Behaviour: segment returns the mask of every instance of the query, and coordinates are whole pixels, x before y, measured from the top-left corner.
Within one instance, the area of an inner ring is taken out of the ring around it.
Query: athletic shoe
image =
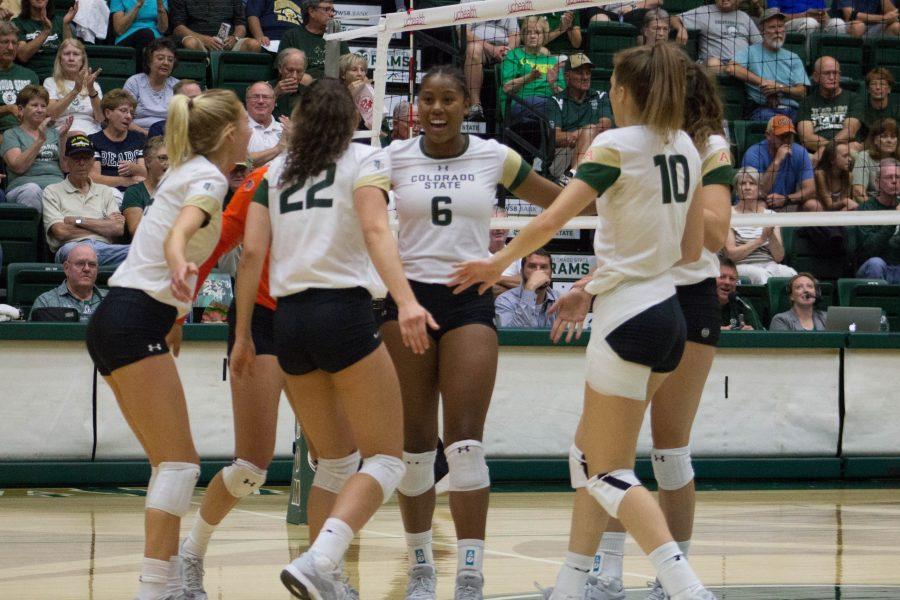
[[[181,575],[184,592],[184,596],[186,600],[207,600],[208,597],[203,585],[203,577],[205,572],[203,566],[203,557],[197,557],[184,551],[185,538],[182,542],[179,552],[179,556],[181,560]]]
[[[687,596],[686,600],[717,600],[717,597],[711,592],[701,585],[691,590],[690,596]]]
[[[409,573],[409,579],[406,591],[405,600],[435,600],[436,596],[436,575],[434,567],[428,564],[419,564],[410,568]]]
[[[465,119],[472,121],[477,121],[481,122],[485,121],[484,113],[481,104],[474,104],[470,107]]]
[[[484,579],[482,574],[476,571],[470,570],[463,570],[457,574],[454,600],[483,600],[483,591]]]
[[[549,600],[552,596],[554,591],[554,587],[543,588],[536,582],[534,582],[535,587],[540,591],[542,600]],[[558,600],[582,600],[582,598],[570,595],[567,595]]]
[[[310,550],[302,554],[283,569],[281,573],[281,581],[294,596],[303,600],[348,600],[353,597],[349,595],[351,588],[343,579],[340,568],[333,565],[329,559]]]
[[[596,577],[592,575],[588,577],[585,588],[584,600],[625,600],[626,596],[621,579],[606,576]]]
[[[648,594],[647,600],[669,600],[669,598],[661,584],[658,579],[655,579],[652,585],[652,588],[649,595]]]

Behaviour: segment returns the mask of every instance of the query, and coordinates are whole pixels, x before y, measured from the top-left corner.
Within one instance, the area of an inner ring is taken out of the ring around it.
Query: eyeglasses
[[[83,269],[87,267],[91,269],[97,269],[99,265],[98,266],[98,262],[85,260],[81,260],[73,263],[74,266],[79,269]]]
[[[327,13],[328,14],[336,14],[336,9],[332,6],[317,6],[316,9],[320,10]]]

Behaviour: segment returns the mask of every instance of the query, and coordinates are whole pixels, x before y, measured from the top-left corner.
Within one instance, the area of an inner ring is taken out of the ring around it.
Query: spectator
[[[160,136],[148,138],[143,150],[143,154],[147,175],[143,181],[133,184],[125,190],[121,207],[125,222],[128,238],[133,239],[142,218],[146,211],[153,203],[153,196],[160,180],[168,167],[168,157],[164,143],[164,138]]]
[[[724,251],[726,256],[736,264],[738,274],[749,279],[752,284],[764,285],[770,277],[787,277],[796,274],[795,270],[785,265],[779,264],[786,258],[780,227],[758,227],[748,226],[740,227],[732,226],[727,236]],[[774,214],[760,197],[758,184],[759,174],[755,168],[743,167],[736,172],[733,187],[738,193],[739,201],[733,208],[733,214]]]
[[[47,90],[50,100],[47,115],[56,119],[55,126],[60,127],[68,116],[73,116],[71,131],[90,135],[100,130],[103,117],[101,106],[102,92],[96,80],[100,70],[91,71],[84,46],[80,40],[72,38],[63,41],[58,50],[53,69],[53,75],[44,80],[43,86]]]
[[[339,66],[339,78],[347,86],[359,114],[359,120],[358,129],[371,129],[373,117],[374,90],[367,76],[368,66],[368,60],[364,55],[352,53],[341,56]]]
[[[7,167],[9,178],[6,193],[8,201],[32,207],[40,212],[42,208],[42,189],[63,179],[61,164],[61,140],[65,139],[72,120],[69,116],[59,130],[52,125],[52,120],[47,114],[48,95],[45,89],[36,85],[28,85],[17,95],[17,104],[22,116],[21,125],[5,132],[0,150]]]
[[[645,12],[641,26],[640,43],[644,45],[653,45],[657,43],[668,41],[671,29],[669,13],[662,8],[658,7]]]
[[[16,102],[18,94],[28,85],[39,85],[38,75],[33,71],[14,63],[18,41],[18,30],[15,25],[8,21],[0,21],[0,133],[18,126],[19,109]]]
[[[643,25],[645,13],[662,5],[662,0],[626,0],[619,2],[614,2],[605,5],[599,9],[585,9],[586,14],[591,20],[602,21],[625,22],[639,28]]]
[[[495,297],[507,291],[520,286],[521,282],[521,261],[513,261],[502,274],[501,279],[496,282],[493,287],[493,293]],[[509,235],[509,229],[490,229],[489,249],[490,254],[495,254],[504,248]],[[499,206],[495,204],[492,209],[492,218],[504,218],[508,216],[507,211]]]
[[[464,71],[469,90],[471,104],[467,118],[471,120],[485,120],[480,96],[483,82],[483,68],[485,64],[490,65],[502,62],[508,52],[518,47],[520,40],[518,20],[512,17],[504,19],[485,21],[472,24],[467,27],[467,38]]]
[[[250,128],[252,133],[247,150],[251,162],[256,166],[262,166],[276,157],[284,148],[282,141],[283,129],[283,124],[273,117],[273,113],[275,106],[275,92],[271,85],[266,82],[262,81],[253,84],[247,88],[245,98]]]
[[[762,38],[756,24],[748,14],[738,9],[738,0],[716,0],[714,4],[702,5],[672,18],[676,26],[699,31],[699,61],[712,71],[717,72],[733,59],[737,52],[746,50],[749,45],[762,43]]]
[[[546,250],[540,249],[521,259],[522,284],[501,294],[496,299],[496,314],[499,328],[550,328],[555,320],[556,314],[548,314],[548,310],[558,298],[558,294],[552,287],[552,258]]]
[[[801,103],[797,121],[800,141],[814,157],[812,162],[817,163],[826,144],[832,140],[849,143],[855,140],[863,118],[863,105],[862,98],[853,92],[842,89],[840,83],[840,65],[833,57],[823,56],[816,60],[812,79],[818,84],[813,93],[805,97]]]
[[[815,309],[815,304],[819,299],[818,282],[812,274],[804,272],[795,275],[789,280],[786,288],[790,301],[791,308],[787,311],[775,315],[772,319],[770,326],[770,331],[792,331],[796,332],[811,331],[824,331],[826,312]]]
[[[793,205],[808,210],[816,210],[814,174],[809,155],[803,147],[794,142],[795,129],[790,119],[783,115],[777,115],[770,118],[766,130],[766,139],[750,147],[744,154],[742,165],[753,167],[760,173],[759,182],[760,194],[765,196],[767,206],[773,210],[786,209]]]
[[[799,105],[797,101],[806,95],[806,86],[810,85],[802,59],[798,55],[783,48],[785,37],[785,16],[776,8],[768,8],[764,12],[761,24],[763,41],[736,52],[733,61],[726,66],[727,73],[746,83],[748,95],[753,106],[750,116],[751,120],[766,121],[776,114],[784,114],[795,120]]]
[[[895,225],[859,226],[859,246],[860,258],[864,261],[856,273],[858,278],[883,279],[892,284],[900,283],[900,236]],[[860,205],[859,210],[900,210],[898,206],[898,197],[900,197],[900,162],[892,158],[882,160],[879,166],[878,194]]]
[[[877,185],[880,161],[889,158],[900,159],[900,147],[898,147],[898,131],[897,120],[886,118],[875,122],[869,133],[864,150],[856,155],[852,172],[852,188],[853,198],[859,202],[863,202],[871,195],[877,195]]]
[[[203,89],[199,82],[192,79],[183,79],[178,81],[172,88],[173,96],[181,94],[193,99],[203,93]],[[166,120],[160,120],[151,125],[147,134],[148,138],[165,135],[166,124]]]
[[[735,263],[727,258],[720,258],[720,273],[717,279],[717,296],[721,311],[721,330],[764,330],[758,315],[752,305],[737,294],[737,286],[739,279]]]
[[[144,69],[143,59],[146,46],[166,33],[169,29],[168,0],[110,0],[110,9],[113,29],[116,35],[114,44],[134,48],[136,60],[136,73]]]
[[[888,35],[900,35],[900,22],[898,22],[898,11],[891,0],[840,0],[839,6],[844,18],[848,25],[847,32],[852,36],[872,39]]]
[[[19,39],[16,57],[18,62],[26,65],[36,55],[54,55],[64,39],[72,38],[72,22],[79,7],[76,2],[64,15],[56,14],[53,0],[25,0],[22,2],[21,13],[11,21],[18,29]]]
[[[596,136],[603,131],[612,127],[612,111],[608,94],[602,91],[591,92],[591,78],[593,64],[585,54],[577,53],[568,57],[564,67],[565,90],[554,95],[547,108],[547,117],[555,131],[556,154],[557,158],[551,170],[556,176],[566,171],[564,177],[568,179],[574,176],[574,171]]]
[[[218,0],[214,2],[195,2],[188,0],[171,0],[171,19],[174,35],[178,45],[190,50],[259,52],[261,43],[251,37],[247,37],[244,3],[240,0]]]
[[[421,125],[419,119],[417,102],[410,103],[406,100],[402,100],[394,108],[392,115],[392,139],[408,139],[421,133]]]
[[[866,96],[868,100],[865,104],[863,117],[862,134],[868,136],[868,129],[872,127],[877,120],[888,118],[900,123],[900,104],[890,101],[891,92],[894,84],[894,79],[890,71],[882,67],[874,67],[866,76],[867,92]]]
[[[148,44],[144,51],[145,64],[143,73],[133,75],[127,79],[123,87],[135,100],[134,120],[130,127],[144,135],[148,134],[149,129],[155,122],[166,119],[168,104],[174,92],[174,87],[179,81],[171,75],[177,65],[175,47],[171,41],[166,38],[159,38]]]
[[[276,57],[275,66],[278,74],[278,78],[269,82],[275,90],[276,102],[274,114],[276,118],[286,117],[290,118],[294,105],[299,98],[307,89],[306,85],[312,82],[312,78],[306,74],[307,59],[304,52],[295,48],[283,48]]]
[[[856,210],[859,204],[852,199],[851,180],[851,174],[853,166],[849,145],[842,142],[832,141],[825,146],[815,172],[816,193],[819,206],[817,210],[837,211],[846,210]]]
[[[104,98],[101,104],[106,124],[103,130],[89,136],[96,154],[92,167],[91,177],[93,181],[116,189],[115,195],[120,201],[126,188],[142,180],[146,175],[146,170],[142,156],[142,152],[146,139],[145,135],[130,129],[136,104],[131,94],[124,90],[116,89],[110,91]]]
[[[301,8],[303,25],[289,30],[283,35],[280,46],[281,51],[287,48],[296,48],[303,51],[306,59],[305,72],[315,79],[322,78],[325,74],[325,44],[324,35],[327,25],[334,17],[335,11],[333,2],[329,0],[302,0]],[[339,53],[343,55],[350,52],[347,42],[340,42]]]
[[[847,25],[842,19],[829,17],[828,11],[831,3],[826,7],[825,0],[768,0],[767,8],[779,8],[786,18],[785,28],[787,32],[797,32],[808,36],[814,33],[835,34],[845,34],[847,30]]]
[[[269,50],[273,41],[277,43],[271,48],[273,52],[278,49],[278,44],[286,32],[293,28],[302,26],[301,9],[293,0],[248,0],[245,7],[247,25],[250,35],[265,49]]]
[[[521,32],[523,45],[508,52],[501,65],[501,82],[502,86],[500,95],[501,111],[506,111],[506,95],[516,95],[522,100],[511,104],[509,119],[511,124],[524,119],[532,120],[523,105],[531,108],[542,115],[546,113],[546,106],[555,91],[561,91],[564,85],[559,72],[558,57],[550,56],[545,46],[549,31],[546,19],[534,16],[523,19]]]
[[[548,13],[543,15],[548,25],[548,35],[545,44],[549,51],[554,55],[567,54],[578,51],[582,46],[582,35],[579,15],[572,10]]]
[[[91,245],[84,243],[75,245],[71,250],[63,264],[65,279],[59,286],[38,296],[32,306],[29,316],[29,320],[34,320],[37,310],[49,308],[65,308],[77,310],[82,323],[88,322],[105,295],[96,285],[99,264],[96,253]]]
[[[118,266],[128,254],[129,245],[116,244],[112,241],[123,236],[125,219],[119,211],[118,202],[111,187],[93,182],[91,176],[95,150],[89,138],[81,134],[70,136],[66,143],[65,152],[70,171],[66,179],[47,187],[43,196],[44,205],[43,220],[50,250],[56,253],[56,262],[64,264],[70,251],[80,243],[86,243],[94,249],[101,266]]]

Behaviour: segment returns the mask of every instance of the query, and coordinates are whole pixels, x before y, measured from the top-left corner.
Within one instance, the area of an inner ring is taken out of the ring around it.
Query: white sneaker
[[[711,592],[701,585],[689,591],[690,593],[685,600],[717,600],[717,597]]]
[[[482,574],[476,571],[470,570],[463,570],[457,574],[454,600],[483,600],[483,591],[484,579]]]
[[[181,562],[181,574],[184,596],[185,600],[207,600],[208,597],[203,585],[204,569],[203,565],[204,559],[196,557],[184,551],[184,546],[187,538],[180,544],[179,555]]]
[[[549,600],[553,597],[554,587],[542,588],[537,582],[534,582],[535,587],[540,591],[542,600]],[[558,596],[556,600],[583,600],[580,596],[567,595],[562,597]]]
[[[652,588],[649,595],[648,594],[647,600],[669,600],[669,598],[658,579],[655,579],[652,585]]]
[[[281,573],[281,581],[294,596],[303,600],[351,600],[355,592],[345,581],[339,566],[333,565],[329,559],[310,550],[302,554],[283,569]]]
[[[410,568],[409,573],[409,579],[406,591],[405,600],[435,600],[436,596],[436,575],[434,567],[429,564],[419,564]]]
[[[590,575],[587,580],[585,587],[584,600],[625,600],[626,596],[622,580],[617,578],[606,576],[597,577]]]

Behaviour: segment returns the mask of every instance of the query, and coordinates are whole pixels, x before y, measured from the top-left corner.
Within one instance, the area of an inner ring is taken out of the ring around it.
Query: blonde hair
[[[197,154],[209,157],[217,153],[222,149],[226,137],[236,129],[239,119],[243,117],[243,106],[233,91],[225,89],[215,89],[206,92],[193,99],[183,95],[173,95],[168,108],[165,138],[165,143],[168,153],[170,167],[176,167],[186,162]]]
[[[363,65],[364,69],[368,71],[368,61],[366,55],[351,53],[341,55],[339,63],[339,77],[340,81],[346,84],[347,83],[345,79],[346,75],[352,67],[358,64]]]
[[[629,92],[638,111],[638,119],[640,123],[666,137],[683,128],[686,97],[686,62],[683,52],[671,42],[665,42],[654,45],[635,47],[620,51],[613,57],[616,85],[626,88]]]
[[[63,40],[58,49],[54,62],[52,74],[52,78],[56,86],[58,94],[62,96],[66,95],[68,91],[65,86],[66,79],[64,76],[61,61],[62,54],[67,47],[73,46],[81,52],[82,58],[82,64],[81,69],[89,69],[88,57],[83,43],[78,38],[69,38]],[[92,91],[83,86],[78,95],[84,96],[89,95]]]
[[[537,27],[542,36],[541,47],[546,46],[549,38],[549,24],[546,18],[541,16],[530,16],[523,19],[520,28],[520,36],[523,41],[522,44],[524,46],[524,31],[531,26]]]

